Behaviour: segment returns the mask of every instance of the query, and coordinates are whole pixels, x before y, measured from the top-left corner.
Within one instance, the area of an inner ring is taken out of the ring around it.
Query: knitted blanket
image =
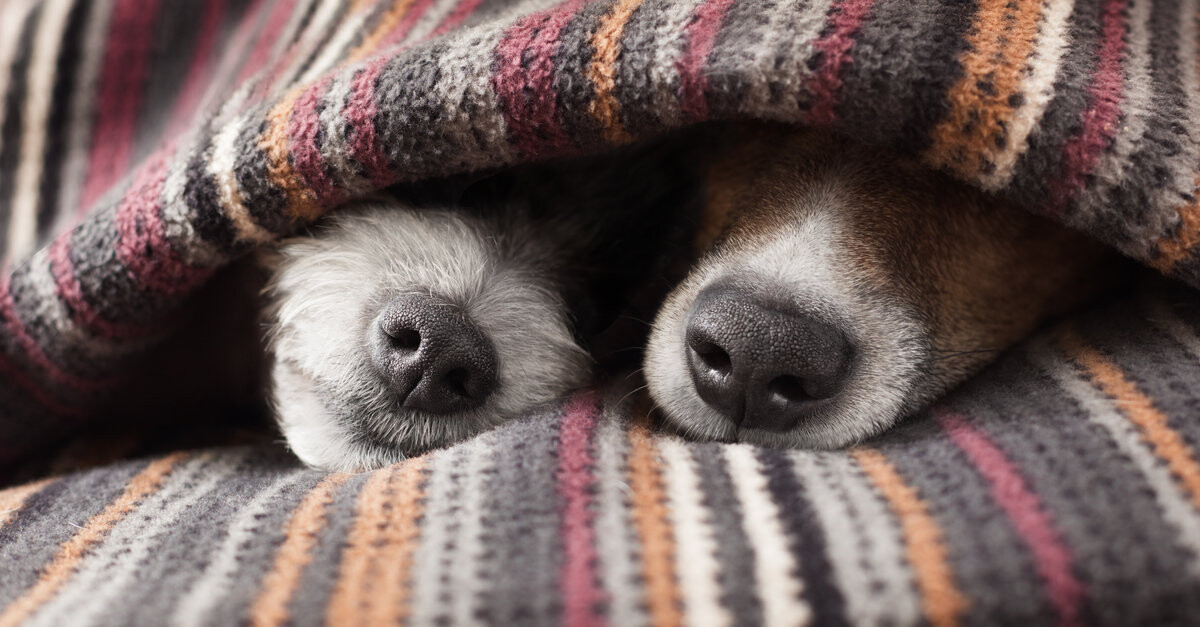
[[[392,183],[604,149],[707,120],[761,118],[818,126],[902,152],[1090,234],[1190,287],[1155,282],[1033,339],[925,414],[870,443],[842,452],[780,452],[737,445],[691,444],[649,431],[618,385],[602,383],[553,410],[382,471],[345,477],[306,470],[271,448],[224,448],[121,463],[0,491],[0,624],[308,622],[366,621],[615,624],[1186,623],[1200,611],[1200,304],[1200,212],[1196,198],[1200,161],[1200,8],[1194,0],[893,1],[887,0],[398,0],[394,2],[314,0],[11,0],[0,4],[0,234],[6,260],[0,293],[0,461],[16,462],[78,431],[136,388],[127,364],[166,339],[181,306],[223,264],[312,222],[341,201]]]

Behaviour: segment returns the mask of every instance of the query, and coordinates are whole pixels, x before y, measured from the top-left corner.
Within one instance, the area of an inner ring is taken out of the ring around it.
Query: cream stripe
[[[792,3],[780,2],[767,27],[768,38],[759,45],[752,67],[762,74],[763,79],[753,81],[747,93],[746,104],[759,114],[769,118],[784,121],[797,121],[803,108],[801,98],[805,78],[812,73],[807,64],[814,52],[813,45],[826,25],[826,17],[833,0],[813,0],[809,5],[799,9]],[[777,102],[772,102],[770,85],[779,85],[785,88]],[[776,65],[778,59],[783,59],[782,63]]]
[[[276,42],[264,63],[249,82],[255,87],[253,91],[258,93],[265,101],[273,101],[291,88],[290,84],[280,82],[282,71],[277,71],[276,65],[282,61],[293,45],[298,45],[298,39],[304,34],[300,30],[303,20],[316,0],[297,0]],[[275,0],[276,4],[283,0]]]
[[[720,627],[734,624],[734,618],[720,602],[721,589],[718,577],[720,566],[716,559],[717,543],[707,510],[704,505],[704,497],[689,449],[682,441],[674,438],[661,438],[659,442],[660,452],[664,460],[664,473],[665,487],[670,506],[672,521],[681,551],[677,557],[678,571],[685,612],[685,624],[701,627]]]
[[[457,517],[459,493],[456,468],[463,461],[458,456],[458,449],[448,449],[434,454],[431,458],[420,543],[413,557],[410,625],[434,625],[444,613],[445,608],[439,596],[446,591],[442,578],[450,578],[449,563],[455,558],[453,541],[446,524]]]
[[[1142,437],[1138,428],[1121,413],[1113,400],[1099,390],[1069,361],[1051,347],[1047,338],[1043,336],[1031,343],[1028,349],[1028,357],[1033,364],[1044,371],[1068,394],[1076,401],[1087,414],[1090,421],[1099,425],[1108,431],[1114,444],[1137,468],[1145,478],[1163,514],[1164,519],[1178,531],[1180,544],[1192,551],[1186,565],[1193,576],[1200,577],[1200,513],[1185,496],[1168,467],[1151,451],[1150,446]]]
[[[673,127],[681,125],[684,121],[678,96],[681,82],[676,65],[682,56],[687,42],[685,27],[691,21],[696,9],[706,0],[680,0],[662,8],[656,7],[659,27],[654,32],[654,45],[644,68],[639,68],[648,73],[650,85],[655,89],[651,95],[653,109],[664,126]],[[626,59],[625,63],[632,63],[633,59]],[[618,70],[617,77],[623,73]]]
[[[1174,340],[1184,346],[1187,351],[1195,358],[1200,361],[1200,336],[1176,314],[1165,300],[1163,295],[1144,292],[1139,299],[1147,312],[1146,319],[1166,333]]]
[[[205,453],[181,465],[167,480],[159,491],[141,503],[137,511],[133,512],[114,527],[107,538],[88,559],[81,563],[74,576],[52,601],[48,603],[25,624],[29,627],[65,625],[89,625],[104,619],[106,608],[120,598],[124,588],[135,581],[140,571],[136,566],[148,557],[159,542],[170,542],[169,532],[197,501],[209,493],[223,480],[235,472],[246,456],[233,460],[214,460],[213,453]]]
[[[1075,0],[1048,0],[1039,29],[1039,35],[1026,68],[1025,79],[1020,87],[1026,103],[1016,109],[1012,118],[1008,121],[1004,147],[995,154],[991,162],[996,166],[994,172],[981,176],[980,181],[984,187],[995,190],[1006,186],[1012,178],[1017,160],[1028,148],[1028,139],[1032,130],[1042,118],[1049,103],[1055,93],[1054,82],[1062,58],[1070,42],[1068,38],[1069,17],[1075,5]]]
[[[1194,152],[1200,143],[1200,68],[1197,64],[1200,53],[1200,34],[1197,23],[1200,19],[1200,2],[1196,0],[1182,0],[1180,7],[1180,33],[1177,54],[1179,59],[1181,79],[1187,101],[1187,114],[1184,123],[1189,131],[1190,143]]]
[[[0,528],[2,528],[14,519],[18,513],[25,505],[28,499],[51,483],[55,482],[58,478],[49,478],[6,489],[0,492]]]
[[[11,0],[7,3],[0,4],[0,96],[8,94],[8,84],[12,76],[12,65],[17,55],[23,28],[31,10],[35,4],[34,0]],[[2,127],[7,114],[7,98],[0,97],[0,127]],[[0,150],[3,150],[3,135],[0,133]]]
[[[0,627],[11,627],[23,623],[47,602],[53,600],[61,587],[69,581],[82,561],[87,559],[92,548],[105,540],[112,528],[123,520],[141,504],[142,500],[158,491],[163,483],[186,457],[184,453],[176,453],[150,462],[144,469],[127,482],[121,495],[111,502],[100,512],[87,521],[76,534],[60,546],[53,560],[42,568],[37,582],[0,612]]]
[[[323,100],[324,106],[319,115],[319,122],[322,126],[323,150],[327,163],[337,182],[350,195],[363,194],[370,190],[370,183],[356,174],[358,167],[350,158],[347,142],[346,120],[344,116],[345,102],[351,91],[353,72],[343,70],[332,81]]]
[[[886,504],[878,495],[859,468],[842,453],[807,453],[794,458],[795,473],[804,480],[813,502],[819,504],[814,510],[821,525],[828,547],[833,575],[843,593],[848,624],[865,626],[910,625],[921,622],[922,615],[912,571],[907,567],[900,530]]]
[[[341,22],[338,28],[328,42],[321,48],[313,62],[296,83],[308,83],[314,81],[322,74],[341,63],[345,60],[347,50],[353,43],[356,36],[360,34],[367,19],[372,14],[373,10],[359,10]]]
[[[453,624],[464,625],[478,622],[476,611],[489,581],[496,577],[503,576],[503,572],[484,572],[484,567],[489,563],[484,558],[486,548],[483,540],[485,507],[487,492],[486,479],[491,476],[498,447],[494,431],[475,438],[460,446],[465,457],[461,470],[463,477],[462,490],[457,500],[460,511],[454,542],[457,549],[451,561],[452,577],[449,592],[450,619]]]
[[[1121,122],[1110,146],[1103,154],[1095,169],[1095,177],[1105,185],[1083,193],[1092,193],[1106,200],[1111,196],[1112,187],[1122,185],[1124,181],[1123,173],[1132,166],[1131,157],[1141,145],[1155,107],[1152,98],[1155,92],[1150,69],[1151,57],[1149,48],[1152,37],[1148,25],[1153,4],[1146,0],[1134,0],[1129,6],[1127,46],[1122,71],[1124,80]],[[1191,170],[1184,175],[1192,175]],[[1168,185],[1171,190],[1176,185]]]
[[[60,206],[61,221],[55,225],[55,232],[64,228],[85,208],[79,206],[90,158],[90,150],[99,84],[108,38],[108,30],[115,0],[97,0],[90,3],[82,56],[72,90],[67,151],[65,155],[66,161],[61,179],[62,188]]]
[[[640,573],[640,566],[633,555],[634,537],[630,491],[625,472],[627,445],[625,425],[606,415],[597,427],[596,448],[597,515],[595,521],[597,548],[600,561],[598,571],[603,582],[603,589],[610,592],[609,616],[613,625],[639,627],[647,624],[647,618],[643,587],[635,583]]]
[[[21,259],[34,250],[37,236],[37,211],[46,145],[47,124],[54,87],[59,50],[73,0],[48,0],[43,5],[41,19],[35,38],[28,72],[22,122],[21,155],[16,173],[15,188],[6,254],[11,259]]]
[[[299,37],[295,50],[289,52],[293,53],[290,63],[286,69],[274,78],[273,85],[275,89],[288,88],[300,84],[296,76],[307,61],[316,51],[344,4],[341,0],[324,0],[318,6],[312,17]]]
[[[255,222],[243,202],[235,171],[238,148],[237,139],[247,121],[246,116],[239,116],[219,131],[214,138],[209,167],[210,174],[214,177],[218,190],[218,196],[227,216],[236,230],[238,239],[254,243],[264,243],[272,240],[274,236]]]
[[[208,147],[197,145],[198,141],[207,141],[203,134],[190,134],[182,139],[180,143],[184,148],[176,151],[174,157],[170,159],[161,197],[164,203],[160,212],[166,237],[172,242],[182,244],[173,248],[183,261],[192,266],[214,266],[222,263],[223,255],[205,240],[197,234],[190,218],[190,209],[185,192],[189,168],[195,152]],[[207,163],[208,154],[199,157]]]
[[[745,445],[730,445],[722,448],[743,514],[742,520],[747,537],[755,553],[756,588],[759,594],[763,610],[764,625],[806,625],[812,618],[811,610],[802,597],[803,583],[798,577],[798,566],[789,548],[776,504],[771,500],[761,466],[754,454],[754,449]]]
[[[256,496],[244,505],[232,520],[224,540],[209,554],[206,567],[198,580],[191,584],[190,589],[177,605],[171,623],[185,627],[206,624],[207,616],[226,595],[236,582],[235,577],[243,565],[240,561],[245,546],[254,539],[261,537],[269,531],[264,526],[271,523],[265,518],[279,506],[277,499],[287,490],[294,486],[307,476],[304,472],[293,472],[279,478],[259,492]]]
[[[459,4],[459,0],[436,0],[413,26],[403,42],[419,42],[432,33]]]

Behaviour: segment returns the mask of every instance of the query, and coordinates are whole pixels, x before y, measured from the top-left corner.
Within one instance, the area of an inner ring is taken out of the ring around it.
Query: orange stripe
[[[1166,462],[1196,506],[1200,508],[1200,467],[1191,449],[1178,432],[1169,426],[1168,417],[1156,407],[1152,399],[1140,390],[1136,384],[1128,379],[1117,365],[1094,348],[1087,346],[1075,330],[1067,329],[1058,337],[1060,345],[1070,358],[1086,370],[1093,383],[1112,399],[1114,403],[1127,418],[1138,427],[1144,440],[1150,445],[1156,455]]]
[[[629,437],[631,448],[628,460],[634,523],[642,545],[642,573],[645,581],[651,624],[658,626],[677,626],[682,624],[681,597],[675,574],[676,545],[672,530],[668,521],[668,511],[659,462],[659,454],[647,428],[648,410],[635,408],[636,414],[644,418],[630,428]]]
[[[295,102],[308,86],[300,86],[293,89],[270,110],[267,116],[267,128],[258,140],[258,145],[267,157],[267,171],[270,182],[284,192],[287,211],[297,218],[310,221],[318,218],[321,212],[315,195],[305,184],[290,162],[288,129]]]
[[[601,21],[591,41],[595,53],[586,73],[595,90],[595,96],[589,107],[590,113],[604,126],[606,139],[613,143],[629,143],[633,138],[623,129],[618,116],[620,106],[614,94],[617,57],[620,51],[620,40],[626,25],[634,12],[644,0],[620,0]]]
[[[326,525],[326,509],[331,502],[334,490],[348,478],[348,474],[336,473],[328,476],[309,492],[290,518],[285,531],[285,539],[277,552],[273,568],[263,580],[262,589],[250,612],[251,623],[256,626],[281,625],[287,622],[290,618],[287,606],[292,598],[304,568],[311,562],[313,549],[317,542],[317,536]]]
[[[900,520],[907,559],[913,569],[921,596],[923,610],[928,621],[936,627],[946,627],[958,624],[960,615],[967,609],[969,601],[956,588],[940,528],[929,514],[927,505],[914,489],[906,484],[883,454],[873,449],[855,449],[850,454],[885,498],[893,512]]]
[[[0,627],[15,626],[30,617],[39,608],[53,597],[57,591],[74,573],[78,565],[94,545],[103,540],[111,528],[122,520],[139,505],[144,498],[158,490],[168,475],[187,455],[183,453],[176,453],[154,461],[129,481],[122,494],[101,512],[93,517],[69,540],[62,545],[53,560],[43,570],[37,582],[20,597],[6,607],[0,617]]]
[[[397,0],[389,11],[384,15],[379,24],[350,54],[345,62],[341,66],[357,61],[374,52],[376,47],[398,25],[413,3],[413,0]]]
[[[1175,233],[1160,240],[1158,246],[1158,256],[1153,263],[1154,267],[1165,273],[1172,273],[1179,264],[1191,256],[1193,251],[1200,243],[1200,201],[1188,204],[1178,209],[1180,223]],[[1200,177],[1195,182],[1196,188],[1192,194],[1200,194]]]
[[[985,164],[991,161],[992,156],[1006,147],[1006,129],[1015,113],[1011,98],[1021,95],[1022,73],[1035,46],[1045,2],[1012,2],[1008,0],[982,0],[967,37],[968,47],[961,57],[964,74],[946,96],[951,108],[947,115],[934,129],[926,160],[934,167],[949,169],[968,179],[984,173]]]
[[[387,525],[389,508],[388,500],[396,474],[393,467],[374,472],[363,487],[358,499],[354,524],[347,538],[347,545],[343,553],[338,579],[328,605],[326,622],[329,626],[365,624],[365,608],[376,591],[373,584],[378,580],[375,572],[379,564],[372,559],[383,535],[383,528]]]
[[[422,486],[427,457],[419,457],[409,461],[403,466],[393,500],[391,517],[383,530],[382,545],[376,557],[383,566],[379,584],[380,593],[371,599],[372,605],[365,624],[381,625],[403,623],[408,619],[410,611],[410,598],[413,557],[418,544],[420,533],[419,523],[424,511]]]
[[[58,479],[56,478],[48,478],[0,491],[0,529],[9,523],[24,506],[28,498],[39,492],[44,488]]]

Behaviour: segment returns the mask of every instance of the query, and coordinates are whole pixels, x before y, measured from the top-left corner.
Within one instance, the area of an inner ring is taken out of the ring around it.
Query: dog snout
[[[373,361],[404,407],[436,414],[448,414],[472,409],[482,405],[497,385],[497,356],[490,341],[454,304],[432,296],[420,295],[403,295],[393,299],[383,308],[372,326]]]
[[[849,376],[854,356],[853,344],[835,326],[812,315],[773,307],[738,289],[717,285],[702,291],[691,308],[687,320],[685,349],[692,380],[700,397],[738,427],[781,432],[791,429],[839,394]]]

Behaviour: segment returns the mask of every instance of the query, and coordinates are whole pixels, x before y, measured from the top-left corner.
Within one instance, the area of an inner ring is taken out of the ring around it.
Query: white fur
[[[928,355],[921,341],[925,332],[916,315],[863,280],[853,262],[835,245],[844,234],[833,209],[840,201],[835,187],[816,191],[808,202],[821,210],[805,212],[800,219],[753,246],[722,248],[702,259],[664,303],[656,318],[646,352],[645,370],[650,392],[669,422],[685,434],[699,439],[734,440],[779,447],[831,448],[845,446],[885,430],[903,414],[921,394],[914,388]],[[699,397],[689,372],[685,340],[688,313],[698,295],[713,284],[732,280],[790,301],[794,307],[837,325],[856,345],[858,353],[850,378],[836,400],[786,433],[780,433],[744,427],[740,429]]]
[[[414,211],[391,204],[374,203],[344,210],[314,237],[297,238],[284,243],[277,271],[267,291],[272,297],[273,396],[280,424],[294,452],[307,463],[324,468],[350,471],[375,467],[403,459],[406,453],[451,443],[517,416],[532,407],[552,400],[586,381],[590,360],[571,335],[565,307],[549,277],[545,244],[528,225],[506,224],[503,231],[482,219],[446,211]],[[369,324],[391,299],[405,293],[432,294],[457,306],[454,315],[465,315],[490,339],[497,356],[497,388],[481,407],[454,415],[430,415],[402,407],[371,362],[368,340]]]

